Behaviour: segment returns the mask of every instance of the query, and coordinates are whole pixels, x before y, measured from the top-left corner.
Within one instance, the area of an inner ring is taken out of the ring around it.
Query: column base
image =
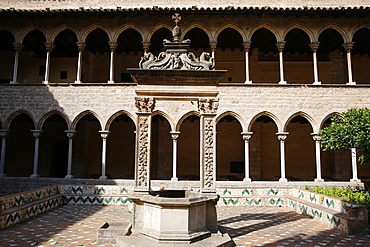
[[[8,176],[7,175],[3,173],[4,174],[0,174],[0,178],[4,177]]]
[[[109,177],[105,176],[101,176],[100,175],[99,180],[105,180]]]
[[[49,84],[49,81],[42,81],[43,84]]]
[[[177,177],[173,177],[172,176],[171,181],[175,181],[173,182],[178,181],[178,178]]]
[[[350,179],[350,182],[353,183],[361,183],[361,180],[359,179]]]
[[[347,82],[346,85],[356,85],[356,82],[352,81],[354,82]]]
[[[108,79],[108,84],[114,84],[116,82],[109,80]]]
[[[74,83],[77,84],[81,84],[83,82],[79,81],[76,80]]]
[[[33,174],[29,177],[32,178],[38,178],[41,177],[37,174]]]
[[[252,81],[246,81],[243,83],[248,84],[252,84]]]
[[[19,82],[14,81],[10,81],[10,84],[19,84]]]
[[[289,181],[285,178],[281,178],[280,177],[279,182],[287,182]]]
[[[321,81],[316,81],[318,82],[313,82],[313,85],[321,85]]]
[[[65,179],[72,179],[73,177],[73,175],[67,175],[66,174]]]
[[[244,177],[243,182],[251,182],[253,181],[249,178],[245,178]]]
[[[287,84],[287,81],[280,81],[279,84]]]
[[[324,179],[320,178],[316,178],[315,180],[314,178],[314,182],[320,183],[324,182]]]

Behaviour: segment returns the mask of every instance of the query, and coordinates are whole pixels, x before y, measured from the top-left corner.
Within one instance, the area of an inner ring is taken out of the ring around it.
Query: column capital
[[[172,131],[170,132],[172,140],[177,140],[180,134],[180,132],[178,131]]]
[[[242,132],[241,134],[244,141],[249,141],[249,140],[252,136],[253,132]]]
[[[276,43],[277,49],[278,47],[279,52],[282,52],[285,46],[285,43],[287,42],[283,41],[279,41]]]
[[[19,51],[17,52],[21,51],[24,46],[23,47],[22,43],[18,42],[14,42],[13,44],[14,50]]]
[[[311,42],[309,45],[311,49],[313,52],[317,52],[317,51],[319,47],[320,42],[316,42],[318,41],[314,42]]]
[[[154,98],[140,97],[135,97],[135,105],[137,108],[139,113],[152,113],[155,107],[155,100]]]
[[[211,51],[215,51],[217,47],[217,43],[219,42],[216,41],[210,41],[209,43],[211,50]]]
[[[67,134],[68,139],[73,139],[75,137],[76,131],[74,130],[65,130],[66,136]]]
[[[51,52],[55,46],[53,43],[49,42],[46,42],[44,43],[46,48],[47,52]]]
[[[249,51],[252,41],[244,41],[243,44],[244,49],[247,53]]]
[[[279,141],[285,141],[289,133],[287,132],[280,132],[276,133],[277,136]]]
[[[86,45],[84,42],[76,42],[78,50],[80,51],[78,52],[81,52],[85,49]]]
[[[319,134],[317,133],[312,133],[309,135],[311,135],[314,141],[321,141],[321,138]]]
[[[116,42],[111,41],[109,42],[108,42],[111,52],[114,52],[116,49],[118,45],[118,43]]]
[[[143,46],[144,53],[148,52],[150,47],[151,43],[147,41],[144,41],[142,42]]]
[[[352,50],[354,43],[355,42],[347,42],[342,45],[346,51],[346,52],[350,52]]]
[[[219,102],[218,98],[199,98],[198,103],[198,109],[201,115],[208,114],[216,114],[218,108]]]
[[[5,129],[1,129],[0,132],[0,137],[3,138],[7,137],[7,136],[10,131],[10,130]]]
[[[32,133],[35,138],[40,138],[42,135],[43,131],[41,130],[31,130]]]
[[[99,131],[100,134],[102,139],[107,139],[110,133],[110,131],[103,130]]]

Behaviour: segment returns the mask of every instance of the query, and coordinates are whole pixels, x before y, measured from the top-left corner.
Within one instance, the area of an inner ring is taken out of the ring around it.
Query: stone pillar
[[[214,98],[201,98],[198,102],[198,108],[201,116],[200,119],[200,181],[201,183],[200,188],[201,192],[206,193],[216,193],[216,128],[215,117],[218,107],[218,99]]]
[[[283,61],[283,50],[285,45],[285,41],[279,41],[281,42],[277,42],[276,45],[278,49],[279,53],[279,60],[280,80],[279,84],[286,84],[288,83],[284,80],[284,76]]]
[[[249,52],[252,41],[246,41],[244,42],[243,43],[243,44],[245,52],[245,69],[246,77],[245,84],[252,84],[252,81],[250,80],[249,71]]]
[[[77,43],[78,51],[79,51],[78,56],[77,74],[77,75],[75,83],[81,83],[82,64],[82,58],[83,50],[85,49],[86,45],[84,42],[75,42]]]
[[[245,163],[245,178],[242,180],[245,182],[251,182],[250,173],[250,169],[249,152],[249,141],[253,133],[254,132],[242,132],[242,137],[244,141]]]
[[[347,62],[348,76],[348,80],[347,85],[356,85],[356,83],[357,82],[353,81],[352,74],[351,55],[351,51],[353,47],[354,42],[348,42],[344,44],[343,45],[343,46],[347,54]]]
[[[42,135],[43,130],[31,130],[35,138],[34,158],[33,170],[33,174],[29,177],[33,178],[37,178],[39,177],[38,172],[38,167],[39,149],[39,139]]]
[[[110,52],[110,75],[108,83],[115,83],[114,80],[114,55],[116,48],[119,45],[115,42],[109,42]]]
[[[171,180],[172,181],[178,181],[177,174],[177,140],[179,136],[180,132],[176,131],[171,131],[171,137],[173,141],[173,161],[172,166],[173,164],[173,170],[172,168],[173,174]]]
[[[349,180],[351,181],[349,182],[357,183],[361,183],[361,181],[362,180],[358,179],[357,164],[357,152],[356,148],[351,148],[352,167],[353,178]]]
[[[51,52],[54,47],[56,47],[51,43],[47,43],[46,41],[45,46],[47,51],[46,58],[45,75],[43,83],[46,84],[48,84],[49,83],[50,61]]]
[[[2,143],[1,150],[0,167],[0,177],[6,177],[6,175],[4,171],[5,167],[5,163],[6,147],[6,138],[9,131],[10,130],[3,129],[1,131],[0,129],[0,134]]]
[[[99,178],[100,180],[104,180],[107,179],[106,172],[106,141],[110,132],[108,131],[106,131],[102,130],[104,131],[99,131],[100,135],[101,133],[102,143],[102,169],[101,174],[102,174]]]
[[[217,41],[212,41],[209,43],[211,50],[212,58],[216,59],[215,58],[215,52],[217,48]]]
[[[315,142],[315,146],[316,160],[316,170],[317,176],[315,180],[313,181],[318,182],[324,182],[323,178],[322,180],[321,169],[321,150],[320,146],[321,138],[317,133],[311,133],[312,137]]]
[[[134,192],[142,192],[147,193],[150,189],[150,162],[151,132],[151,114],[155,106],[155,101],[153,98],[137,97],[134,99],[136,100],[135,104],[138,110],[137,114],[138,118],[137,122],[136,139],[136,146],[137,150],[136,153],[137,159],[135,167],[135,183]]]
[[[147,53],[149,50],[151,43],[149,42],[144,41],[142,42],[143,46],[144,53]]]
[[[66,179],[70,179],[73,178],[72,171],[72,163],[73,143],[73,139],[75,135],[76,131],[72,130],[66,130],[65,132],[67,135],[69,141],[68,152],[68,160],[67,175],[65,177]]]
[[[286,172],[285,165],[285,141],[287,137],[288,133],[286,132],[279,132],[281,133],[277,133],[278,139],[280,142],[280,157],[281,173],[281,177],[279,180],[279,182],[288,182],[287,178],[286,180],[286,175],[285,170]]]
[[[319,42],[312,42],[311,44],[310,42],[310,47],[313,53],[313,64],[314,76],[314,80],[313,84],[316,85],[322,84],[321,83],[318,79],[318,74],[317,57],[317,51],[319,46]]]
[[[18,83],[17,80],[18,68],[19,56],[21,49],[22,51],[23,45],[19,42],[18,42],[13,43],[13,44],[15,51],[14,65],[13,70],[13,80],[9,83],[14,84]]]

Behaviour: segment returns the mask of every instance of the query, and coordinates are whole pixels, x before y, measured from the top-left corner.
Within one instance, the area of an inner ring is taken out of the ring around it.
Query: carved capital
[[[110,131],[108,131],[102,130],[104,131],[99,131],[100,134],[102,139],[107,139],[109,134],[110,134]]]
[[[1,129],[0,132],[0,137],[2,138],[6,138],[8,134],[10,131],[11,130]]]
[[[111,52],[114,52],[116,49],[118,45],[117,42],[108,42]]]
[[[285,43],[285,41],[280,41],[276,43],[277,49],[278,47],[279,52],[282,52],[285,46],[286,41]]]
[[[31,130],[31,131],[33,135],[36,139],[41,137],[43,132],[42,130]]]
[[[320,142],[321,140],[321,138],[319,134],[315,133],[311,133],[311,135],[314,141],[316,142]]]
[[[15,51],[20,52],[24,46],[19,42],[14,42],[13,45]]]
[[[73,139],[75,137],[76,131],[72,130],[65,130],[66,136],[67,134],[68,139]]]
[[[170,132],[172,140],[177,140],[180,134],[180,132],[178,131],[172,131]]]
[[[217,98],[200,98],[198,101],[198,107],[200,114],[216,114],[218,107],[219,103]]]
[[[346,42],[348,43],[344,43],[343,46],[346,51],[346,52],[350,52],[353,48],[353,46],[354,42]]]
[[[209,42],[209,43],[211,50],[211,51],[215,51],[217,47],[217,41],[213,41]]]
[[[319,47],[320,42],[311,42],[309,45],[311,49],[313,52],[317,52],[317,51]]]
[[[279,141],[284,142],[286,139],[289,133],[285,132],[280,132],[275,134],[277,135]]]
[[[142,42],[143,46],[144,53],[148,52],[151,44],[152,43],[144,41]]]
[[[248,142],[252,136],[253,132],[242,132],[241,135],[242,133],[242,137],[245,142]]]
[[[54,44],[49,42],[46,42],[44,43],[46,48],[47,52],[51,52],[55,46]]]
[[[76,42],[77,46],[79,52],[81,52],[85,49],[86,45],[84,42]]]
[[[138,112],[143,113],[150,113],[154,110],[155,106],[155,100],[154,98],[136,97],[135,100],[135,105],[138,109]]]
[[[244,43],[243,41],[243,46],[245,51],[248,52],[250,48],[252,41],[245,41]]]

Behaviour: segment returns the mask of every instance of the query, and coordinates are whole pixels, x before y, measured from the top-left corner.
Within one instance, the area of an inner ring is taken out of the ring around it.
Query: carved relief
[[[152,98],[148,98],[142,97],[140,98],[138,97],[134,99],[136,100],[135,105],[140,113],[151,113],[153,110],[155,106],[155,100]]]
[[[149,135],[148,131],[149,125],[148,117],[146,116],[139,116],[139,126],[138,147],[138,154],[137,175],[137,186],[140,187],[146,187],[148,184],[147,169],[148,171],[148,141]]]
[[[218,104],[218,99],[214,98],[209,98],[205,99],[199,99],[198,104],[198,108],[201,114],[216,114],[216,112],[218,108],[219,102]]]
[[[214,130],[213,119],[211,118],[205,118],[204,121],[204,187],[211,188],[214,184],[214,140]]]

